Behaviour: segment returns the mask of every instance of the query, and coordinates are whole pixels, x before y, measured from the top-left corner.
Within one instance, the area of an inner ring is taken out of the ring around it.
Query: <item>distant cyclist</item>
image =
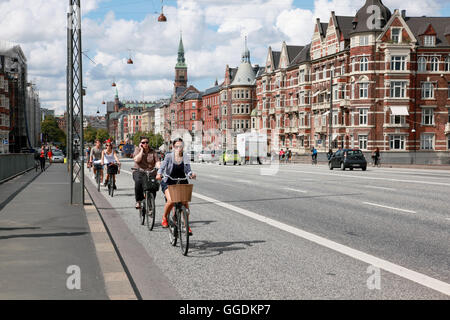
[[[145,170],[151,170],[155,168],[159,168],[161,164],[159,157],[157,153],[154,149],[149,146],[149,139],[146,137],[141,137],[139,147],[135,149],[134,156],[135,168]],[[133,172],[133,179],[135,182],[135,189],[136,209],[140,209],[140,203],[144,198],[143,178],[145,177],[145,173],[137,170]],[[156,199],[156,192],[153,193]],[[153,175],[156,176],[156,171]]]
[[[113,142],[107,141],[106,144],[106,150],[102,151],[101,165],[106,165],[107,167],[107,174],[104,185],[106,187],[108,184],[109,179],[111,175],[114,177],[113,184],[114,191],[118,188],[116,186],[115,175],[119,173],[120,162],[118,158],[117,154],[113,148],[112,143]]]
[[[95,142],[97,144],[91,149],[89,161],[90,165],[93,166],[93,179],[96,179],[96,174],[97,170],[100,170],[100,183],[103,183],[103,167],[100,168],[102,158],[102,154],[103,150],[101,141],[97,138]]]
[[[164,213],[162,223],[162,228],[167,228],[168,224],[167,219],[170,212],[174,208],[174,203],[171,201],[168,186],[176,184],[178,182],[166,176],[170,176],[173,178],[182,178],[189,177],[196,180],[196,174],[191,171],[190,161],[190,157],[183,152],[184,145],[182,138],[177,138],[172,143],[173,148],[171,153],[166,154],[164,161],[162,163],[157,175],[156,179],[161,180],[162,178],[161,188],[167,200],[166,204],[164,208]],[[188,180],[182,180],[179,184],[188,184]],[[189,203],[183,203],[183,204],[189,212]],[[192,235],[190,227],[188,232]],[[165,177],[162,176],[164,173]]]

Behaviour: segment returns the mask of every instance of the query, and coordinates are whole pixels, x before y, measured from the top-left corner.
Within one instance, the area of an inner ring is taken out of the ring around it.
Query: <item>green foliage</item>
[[[65,146],[66,144],[66,135],[63,130],[60,129],[56,120],[53,116],[47,116],[43,122],[42,120],[41,127],[41,131],[46,142],[55,143],[61,143],[61,145]]]
[[[85,143],[94,143],[96,139],[97,134],[97,130],[93,128],[90,126],[88,126],[88,127],[84,129],[84,137]]]
[[[108,131],[105,129],[98,129],[96,134],[96,138],[100,140],[102,143],[111,138],[109,135]],[[111,140],[113,140],[112,138]]]

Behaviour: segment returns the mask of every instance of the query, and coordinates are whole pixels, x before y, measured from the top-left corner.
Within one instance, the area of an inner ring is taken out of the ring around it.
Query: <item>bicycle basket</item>
[[[193,184],[178,184],[176,185],[170,185],[169,184],[168,189],[170,196],[172,202],[191,202],[192,193],[193,189]]]
[[[147,178],[145,175],[145,177],[143,180],[143,187],[144,191],[157,192],[159,189],[160,184],[159,183],[154,177]]]

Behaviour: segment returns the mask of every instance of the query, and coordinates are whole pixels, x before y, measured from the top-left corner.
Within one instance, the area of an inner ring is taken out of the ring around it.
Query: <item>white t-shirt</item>
[[[107,151],[105,149],[104,156],[104,162],[106,165],[111,163],[115,163],[116,161],[114,155],[114,151],[110,152],[112,153],[108,155]]]

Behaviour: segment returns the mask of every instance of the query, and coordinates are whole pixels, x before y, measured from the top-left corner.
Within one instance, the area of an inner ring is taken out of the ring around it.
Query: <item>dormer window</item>
[[[400,41],[401,29],[399,28],[392,28],[391,31],[391,39],[393,43],[399,43]]]
[[[430,47],[434,47],[435,45],[435,36],[433,35],[425,35],[424,38],[424,46]]]

